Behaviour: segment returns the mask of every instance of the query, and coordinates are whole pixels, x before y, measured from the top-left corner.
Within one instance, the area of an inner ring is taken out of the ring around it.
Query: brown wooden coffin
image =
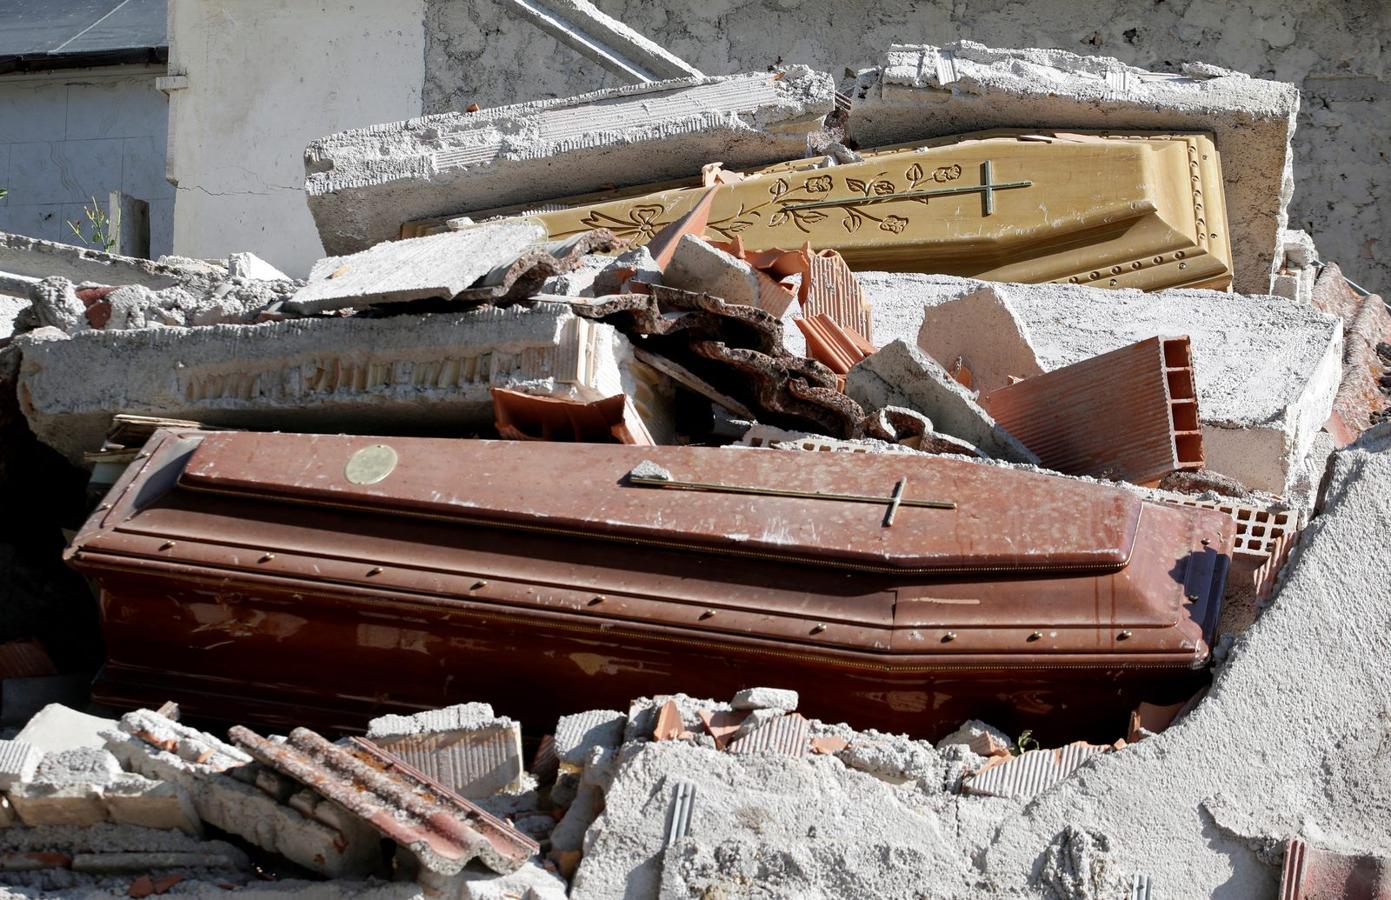
[[[938,457],[723,449],[165,430],[158,433],[72,543],[70,562],[98,580],[109,661],[96,687],[100,700],[120,704],[177,700],[193,715],[353,730],[372,715],[479,699],[544,730],[564,711],[625,706],[632,697],[677,691],[720,698],[754,684],[797,688],[808,716],[933,736],[975,716],[1007,728],[1033,727],[1041,737],[1119,736],[1136,701],[1170,702],[1187,697],[1207,660],[1235,528],[1221,512],[1144,504],[1128,492],[1074,480]],[[638,484],[654,462],[671,481]],[[929,499],[955,508],[913,506]]]

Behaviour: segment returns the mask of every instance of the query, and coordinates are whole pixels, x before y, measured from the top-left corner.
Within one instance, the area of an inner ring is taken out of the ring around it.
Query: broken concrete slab
[[[602,396],[626,393],[635,397],[643,420],[663,414],[644,407],[643,398],[659,395],[636,384],[627,340],[609,326],[574,316],[566,304],[541,302],[529,308],[485,308],[464,313],[366,318],[305,319],[240,326],[83,333],[69,337],[54,329],[43,329],[14,339],[22,354],[20,388],[24,413],[37,437],[81,465],[83,452],[99,448],[115,413],[126,412],[190,419],[222,426],[364,431],[409,427],[437,428],[442,420],[461,428],[492,424],[491,387],[512,387],[535,393],[579,398],[592,389]]]
[[[561,717],[557,723],[554,736],[554,748],[562,771],[578,772],[595,747],[603,747],[612,750],[617,748],[623,739],[624,730],[628,720],[628,714],[614,710],[592,710]]]
[[[699,293],[707,293],[729,302],[756,307],[760,306],[761,274],[750,264],[716,247],[694,234],[686,234],[677,242],[671,259],[663,271],[661,281],[668,286]],[[765,310],[779,316],[783,310]],[[793,296],[788,293],[787,298],[789,304]]]
[[[797,709],[799,698],[798,692],[794,690],[765,687],[755,687],[739,691],[730,703],[735,710],[746,710],[769,709],[791,712]]]
[[[386,241],[348,256],[332,256],[317,261],[310,271],[308,283],[283,304],[285,312],[307,314],[424,299],[451,299],[496,268],[508,264],[546,237],[544,226],[524,219],[508,219],[430,236]]]
[[[618,20],[608,16],[587,0],[507,0],[504,7],[528,20],[586,58],[632,83],[648,83],[668,79],[703,77],[701,72]]]
[[[782,72],[680,79],[611,89],[569,98],[539,101],[469,113],[449,113],[339,133],[311,142],[305,153],[307,197],[326,251],[337,256],[400,236],[402,223],[415,219],[449,216],[648,181],[695,176],[713,158],[737,168],[802,157],[807,136],[835,106],[832,77],[795,65]]]
[[[45,751],[26,741],[16,740],[0,740],[0,790],[7,789],[15,784],[29,781],[33,779]]]
[[[834,755],[795,758],[766,754],[735,756],[674,741],[626,747],[603,811],[585,838],[585,855],[572,886],[571,898],[737,895],[756,883],[775,896],[914,896],[922,891],[924,872],[931,872],[934,896],[966,896],[971,882],[970,862],[957,850],[950,817],[904,801],[892,786],[872,776],[848,770]],[[668,811],[677,781],[695,789],[685,835],[666,846]]]
[[[1391,558],[1381,551],[1382,524],[1391,517],[1391,439],[1372,432],[1333,458],[1323,512],[1305,530],[1272,605],[1235,644],[1206,699],[1172,727],[1118,753],[1105,754],[1072,779],[1005,819],[980,858],[989,886],[1000,894],[1025,891],[1041,854],[1068,827],[1105,836],[1108,849],[1100,862],[1112,876],[1145,871],[1168,897],[1275,896],[1280,877],[1278,846],[1289,837],[1301,837],[1346,853],[1376,853],[1391,845],[1391,822],[1380,811],[1391,805],[1391,783],[1381,775],[1388,763],[1385,724],[1391,713],[1391,688],[1379,662],[1391,651]],[[1260,754],[1260,765],[1196,767],[1192,763],[1235,735]]]
[[[16,736],[15,740],[27,743],[45,753],[52,753],[81,748],[103,749],[105,745],[104,731],[115,728],[117,724],[115,720],[89,715],[55,703],[47,706],[34,716]]]
[[[520,724],[510,718],[493,716],[492,707],[485,703],[466,703],[409,716],[393,715],[376,718],[369,723],[368,738],[385,750],[399,757],[420,771],[469,799],[478,799],[519,787],[524,772]]]
[[[893,406],[902,406],[928,416],[937,430],[969,442],[993,458],[1038,465],[1038,457],[996,423],[975,401],[971,393],[954,380],[936,361],[905,341],[896,340],[854,366],[846,377],[846,394],[870,410]]]
[[[996,50],[968,40],[942,46],[892,45],[878,68],[862,73],[853,93],[847,133],[862,147],[874,147],[976,130],[1004,127],[1130,130],[1195,130],[1213,132],[1221,158],[1237,291],[1248,293],[1268,293],[1293,186],[1291,142],[1300,97],[1295,85],[1257,79],[1233,72],[1190,69],[1183,74],[1150,73],[1113,59],[1045,49]]]
[[[938,359],[966,356],[975,372],[1026,375],[1008,371],[1031,352],[1040,370],[1048,372],[1159,334],[1187,334],[1191,343],[1206,467],[1258,490],[1283,494],[1332,408],[1342,369],[1342,326],[1334,317],[1280,297],[1235,295],[1207,290],[1168,290],[1151,293],[1055,284],[993,284],[948,276],[883,273],[857,273],[876,314],[876,333],[914,343],[927,342]],[[1014,328],[992,327],[973,334],[959,324],[985,304],[984,290],[1018,323]],[[950,333],[959,343],[932,337]]]
[[[0,272],[36,281],[52,277],[64,278],[74,282],[91,282],[106,285],[138,284],[156,290],[182,285],[193,280],[228,276],[226,270],[216,265],[173,257],[167,257],[154,261],[101,252],[87,247],[39,239],[0,231]]]

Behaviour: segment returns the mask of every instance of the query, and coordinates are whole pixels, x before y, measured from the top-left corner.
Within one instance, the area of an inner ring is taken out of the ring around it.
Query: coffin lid
[[[178,479],[178,488],[390,515],[450,520],[641,544],[646,543],[855,569],[935,572],[1117,569],[1129,560],[1144,503],[1125,491],[1085,482],[940,457],[733,449],[226,432],[204,434]],[[628,473],[650,460],[679,480],[737,486],[885,497],[884,505],[836,500],[663,489],[629,483]],[[950,500],[955,510],[901,506],[891,526],[883,525],[889,494],[904,479],[903,498]]]

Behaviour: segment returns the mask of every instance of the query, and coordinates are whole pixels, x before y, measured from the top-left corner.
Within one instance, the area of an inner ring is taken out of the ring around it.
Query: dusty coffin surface
[[[1281,297],[1234,295],[1216,291],[1182,289],[1151,293],[1119,289],[1101,293],[1085,286],[1002,284],[946,276],[887,273],[856,273],[875,314],[875,334],[882,343],[898,338],[915,344],[944,365],[963,356],[975,378],[974,388],[987,394],[1007,384],[1008,376],[1024,377],[1053,371],[1155,336],[1186,335],[1190,338],[1205,466],[1259,490],[1282,494],[1330,413],[1342,372],[1343,325],[1334,317]]]
[[[1118,489],[936,457],[805,454],[793,452],[311,435],[161,431],[70,547],[71,563],[103,583],[104,630],[110,655],[98,694],[123,703],[179,685],[185,707],[262,720],[306,718],[334,727],[360,727],[370,715],[474,699],[547,728],[558,713],[682,687],[724,695],[758,683],[805,688],[807,714],[932,734],[986,712],[1005,727],[1120,729],[1138,693],[1168,702],[1188,696],[1207,655],[1235,530],[1229,517],[1211,511],[1146,504]],[[722,490],[677,490],[642,480],[655,461],[679,481],[718,483]],[[729,487],[817,491],[837,499],[730,492]],[[947,498],[955,510],[913,505]]]
[[[619,87],[570,98],[537,101],[467,113],[448,113],[339,133],[311,142],[305,153],[307,199],[327,252],[338,256],[399,236],[401,224],[415,219],[451,215],[656,179],[697,177],[703,165],[717,160],[732,168],[798,158],[806,152],[806,137],[834,108],[834,85],[831,76],[794,65],[784,72],[680,79]]]
[[[969,40],[943,46],[896,45],[889,48],[880,67],[863,73],[855,90],[848,127],[849,135],[862,147],[873,147],[983,128],[1193,129],[1213,132],[1222,161],[1237,291],[1256,293],[1269,291],[1288,203],[1293,191],[1291,140],[1300,99],[1296,86],[1209,68],[1177,74],[1147,72],[1108,57],[1083,56],[1059,50],[989,48]]]
[[[458,429],[492,423],[491,386],[567,396],[584,396],[590,388],[607,397],[624,392],[642,397],[629,372],[630,345],[612,327],[575,317],[565,304],[538,303],[529,308],[486,308],[464,313],[365,318],[304,319],[245,326],[224,325],[190,329],[152,328],[110,333],[88,332],[69,337],[54,329],[41,329],[15,339],[21,350],[21,405],[33,431],[41,440],[79,462],[84,451],[97,450],[115,412],[158,415],[233,427],[372,428]]]
[[[1148,873],[1157,897],[1277,897],[1284,840],[1297,836],[1315,846],[1348,854],[1383,853],[1391,844],[1391,747],[1386,736],[1391,694],[1383,663],[1391,651],[1391,564],[1383,540],[1391,513],[1391,428],[1382,425],[1333,459],[1323,513],[1304,532],[1272,605],[1237,643],[1206,700],[1177,725],[1120,753],[1106,755],[1005,821],[980,859],[996,891],[1009,895],[1037,877],[1048,857],[1086,851],[1081,868],[1095,873],[1084,896],[1122,896],[1132,873]],[[1230,765],[1204,765],[1200,761],[1236,740],[1244,757]]]

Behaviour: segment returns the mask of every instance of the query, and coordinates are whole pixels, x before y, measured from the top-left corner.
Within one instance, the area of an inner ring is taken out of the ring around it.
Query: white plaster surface
[[[171,0],[169,7],[170,71],[188,76],[188,88],[170,92],[168,171],[178,184],[174,253],[203,258],[225,258],[232,252],[249,250],[292,276],[302,277],[323,253],[303,196],[303,151],[309,141],[329,132],[419,115],[423,73],[422,1],[414,0],[373,3],[345,0],[304,3],[297,0]]]
[[[888,273],[856,273],[875,314],[874,331],[879,341],[925,342],[944,356],[962,355],[992,374],[1028,358],[1019,345],[1019,335],[1026,336],[1039,368],[1048,372],[1153,336],[1190,336],[1207,468],[1234,477],[1252,489],[1283,493],[1328,415],[1341,377],[1342,329],[1338,319],[1281,297],[1234,295],[1216,291],[1172,290],[1155,293],[1064,285],[995,284],[951,277]],[[1005,300],[995,311],[1005,310],[1020,322],[1012,337],[1009,328],[960,328],[963,315],[951,307],[963,303],[966,313],[981,306],[981,291]]]
[[[0,230],[66,243],[81,243],[65,223],[75,219],[87,230],[82,208],[95,197],[98,207],[106,212],[109,192],[118,190],[150,203],[151,256],[171,253],[174,189],[164,178],[167,100],[154,86],[155,78],[165,72],[163,66],[125,66],[109,68],[0,76],[0,187],[10,191],[0,202]]]

